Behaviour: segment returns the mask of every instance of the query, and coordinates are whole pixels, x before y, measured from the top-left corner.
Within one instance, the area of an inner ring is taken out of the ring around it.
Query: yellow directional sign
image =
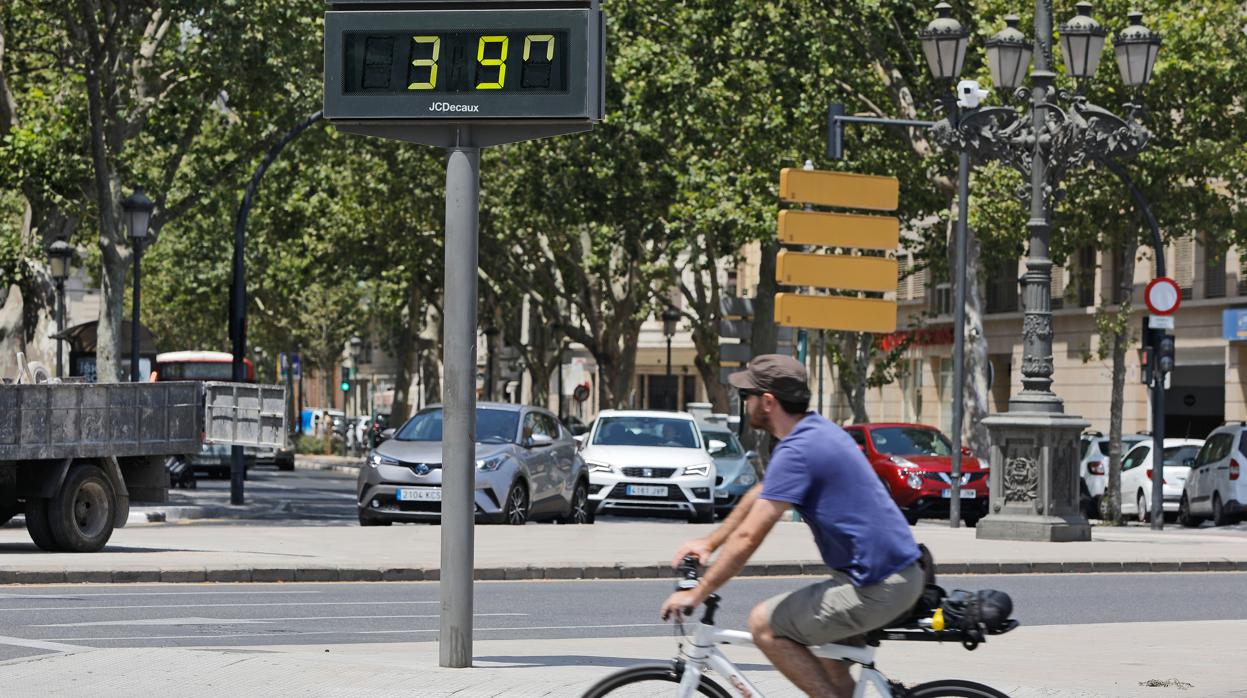
[[[826,206],[886,211],[896,210],[899,203],[899,182],[896,178],[829,171],[807,170],[796,168],[782,168],[780,175],[779,197],[782,201]]]
[[[775,297],[775,323],[786,326],[843,331],[879,333],[887,334],[896,331],[896,302],[886,300],[833,296],[809,296],[787,293],[778,293]]]
[[[776,281],[786,285],[884,292],[893,291],[897,288],[898,264],[894,258],[813,254],[780,250],[777,255]]]
[[[791,210],[780,210],[778,236],[780,243],[887,250],[895,250],[900,244],[900,226],[897,217]]]

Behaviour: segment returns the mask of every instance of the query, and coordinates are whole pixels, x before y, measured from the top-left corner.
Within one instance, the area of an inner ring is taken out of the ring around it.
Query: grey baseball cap
[[[808,384],[808,374],[803,364],[791,357],[778,354],[764,354],[753,358],[743,371],[730,374],[729,381],[732,386],[742,390],[752,390],[770,393],[780,400],[797,403],[809,401],[811,394]]]

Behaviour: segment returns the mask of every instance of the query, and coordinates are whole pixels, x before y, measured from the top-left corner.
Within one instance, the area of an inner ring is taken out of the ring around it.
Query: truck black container
[[[286,431],[283,387],[252,384],[192,381],[118,384],[49,383],[0,385],[0,524],[24,512],[27,530],[35,544],[46,551],[87,552],[102,550],[115,528],[125,526],[131,501],[166,502],[169,482],[164,462],[171,456],[188,456],[199,451],[203,443],[222,443],[261,448],[278,448],[284,444]]]

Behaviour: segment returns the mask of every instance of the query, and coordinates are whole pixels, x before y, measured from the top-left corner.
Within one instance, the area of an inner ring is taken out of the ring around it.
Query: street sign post
[[[1165,316],[1173,314],[1180,307],[1181,299],[1181,291],[1177,282],[1170,278],[1164,276],[1155,278],[1146,285],[1144,298],[1146,305],[1153,315]]]
[[[340,131],[437,146],[447,149],[444,263],[444,428],[442,481],[439,664],[446,667],[472,666],[474,458],[480,148],[489,146],[588,130],[604,116],[604,18],[597,0],[502,2],[495,0],[331,0],[325,17],[324,116]]]
[[[1158,276],[1148,283],[1145,289],[1144,300],[1150,314],[1145,320],[1145,335],[1150,335],[1144,343],[1152,349],[1148,354],[1153,396],[1153,453],[1163,453],[1165,391],[1175,360],[1174,353],[1175,347],[1174,338],[1166,331],[1174,329],[1174,315],[1181,304],[1181,290],[1176,281],[1164,275],[1163,260],[1158,260]],[[1161,495],[1163,483],[1162,468],[1155,468],[1152,477],[1153,495],[1151,505],[1153,529],[1163,527],[1163,517],[1155,513],[1163,510],[1163,499]]]
[[[782,326],[814,329],[882,333],[896,331],[896,300],[857,297],[856,292],[885,293],[896,289],[898,270],[896,259],[874,254],[821,254],[782,249],[776,257],[776,281],[784,285],[832,289],[853,293],[833,296],[778,293],[775,297],[775,321]],[[899,220],[894,216],[868,215],[811,211],[807,210],[782,210],[779,214],[779,239],[782,243],[880,251],[893,250],[899,245]],[[784,168],[780,174],[780,199],[789,202],[882,211],[895,210],[899,203],[899,181],[895,178],[808,169]]]

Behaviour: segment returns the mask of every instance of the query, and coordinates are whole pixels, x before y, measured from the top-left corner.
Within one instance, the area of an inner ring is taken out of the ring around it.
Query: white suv
[[[590,432],[583,438],[581,454],[589,469],[590,487],[589,499],[597,514],[617,511],[682,513],[695,523],[709,523],[714,521],[714,485],[716,474],[713,458],[707,450],[696,422],[689,413],[677,412],[607,410],[599,413]]]
[[[1247,501],[1247,443],[1247,422],[1240,422],[1233,425],[1225,425],[1213,430],[1196,456],[1185,484],[1179,506],[1178,521],[1185,526],[1195,526],[1208,517],[1218,526],[1232,523],[1243,515]]]
[[[1097,431],[1088,431],[1083,433],[1080,440],[1082,456],[1080,464],[1080,477],[1082,485],[1081,501],[1084,514],[1089,518],[1100,518],[1100,502],[1107,488],[1109,460],[1110,439]],[[1121,438],[1121,454],[1123,458],[1138,443],[1151,440],[1151,436],[1146,434],[1123,434]]]

